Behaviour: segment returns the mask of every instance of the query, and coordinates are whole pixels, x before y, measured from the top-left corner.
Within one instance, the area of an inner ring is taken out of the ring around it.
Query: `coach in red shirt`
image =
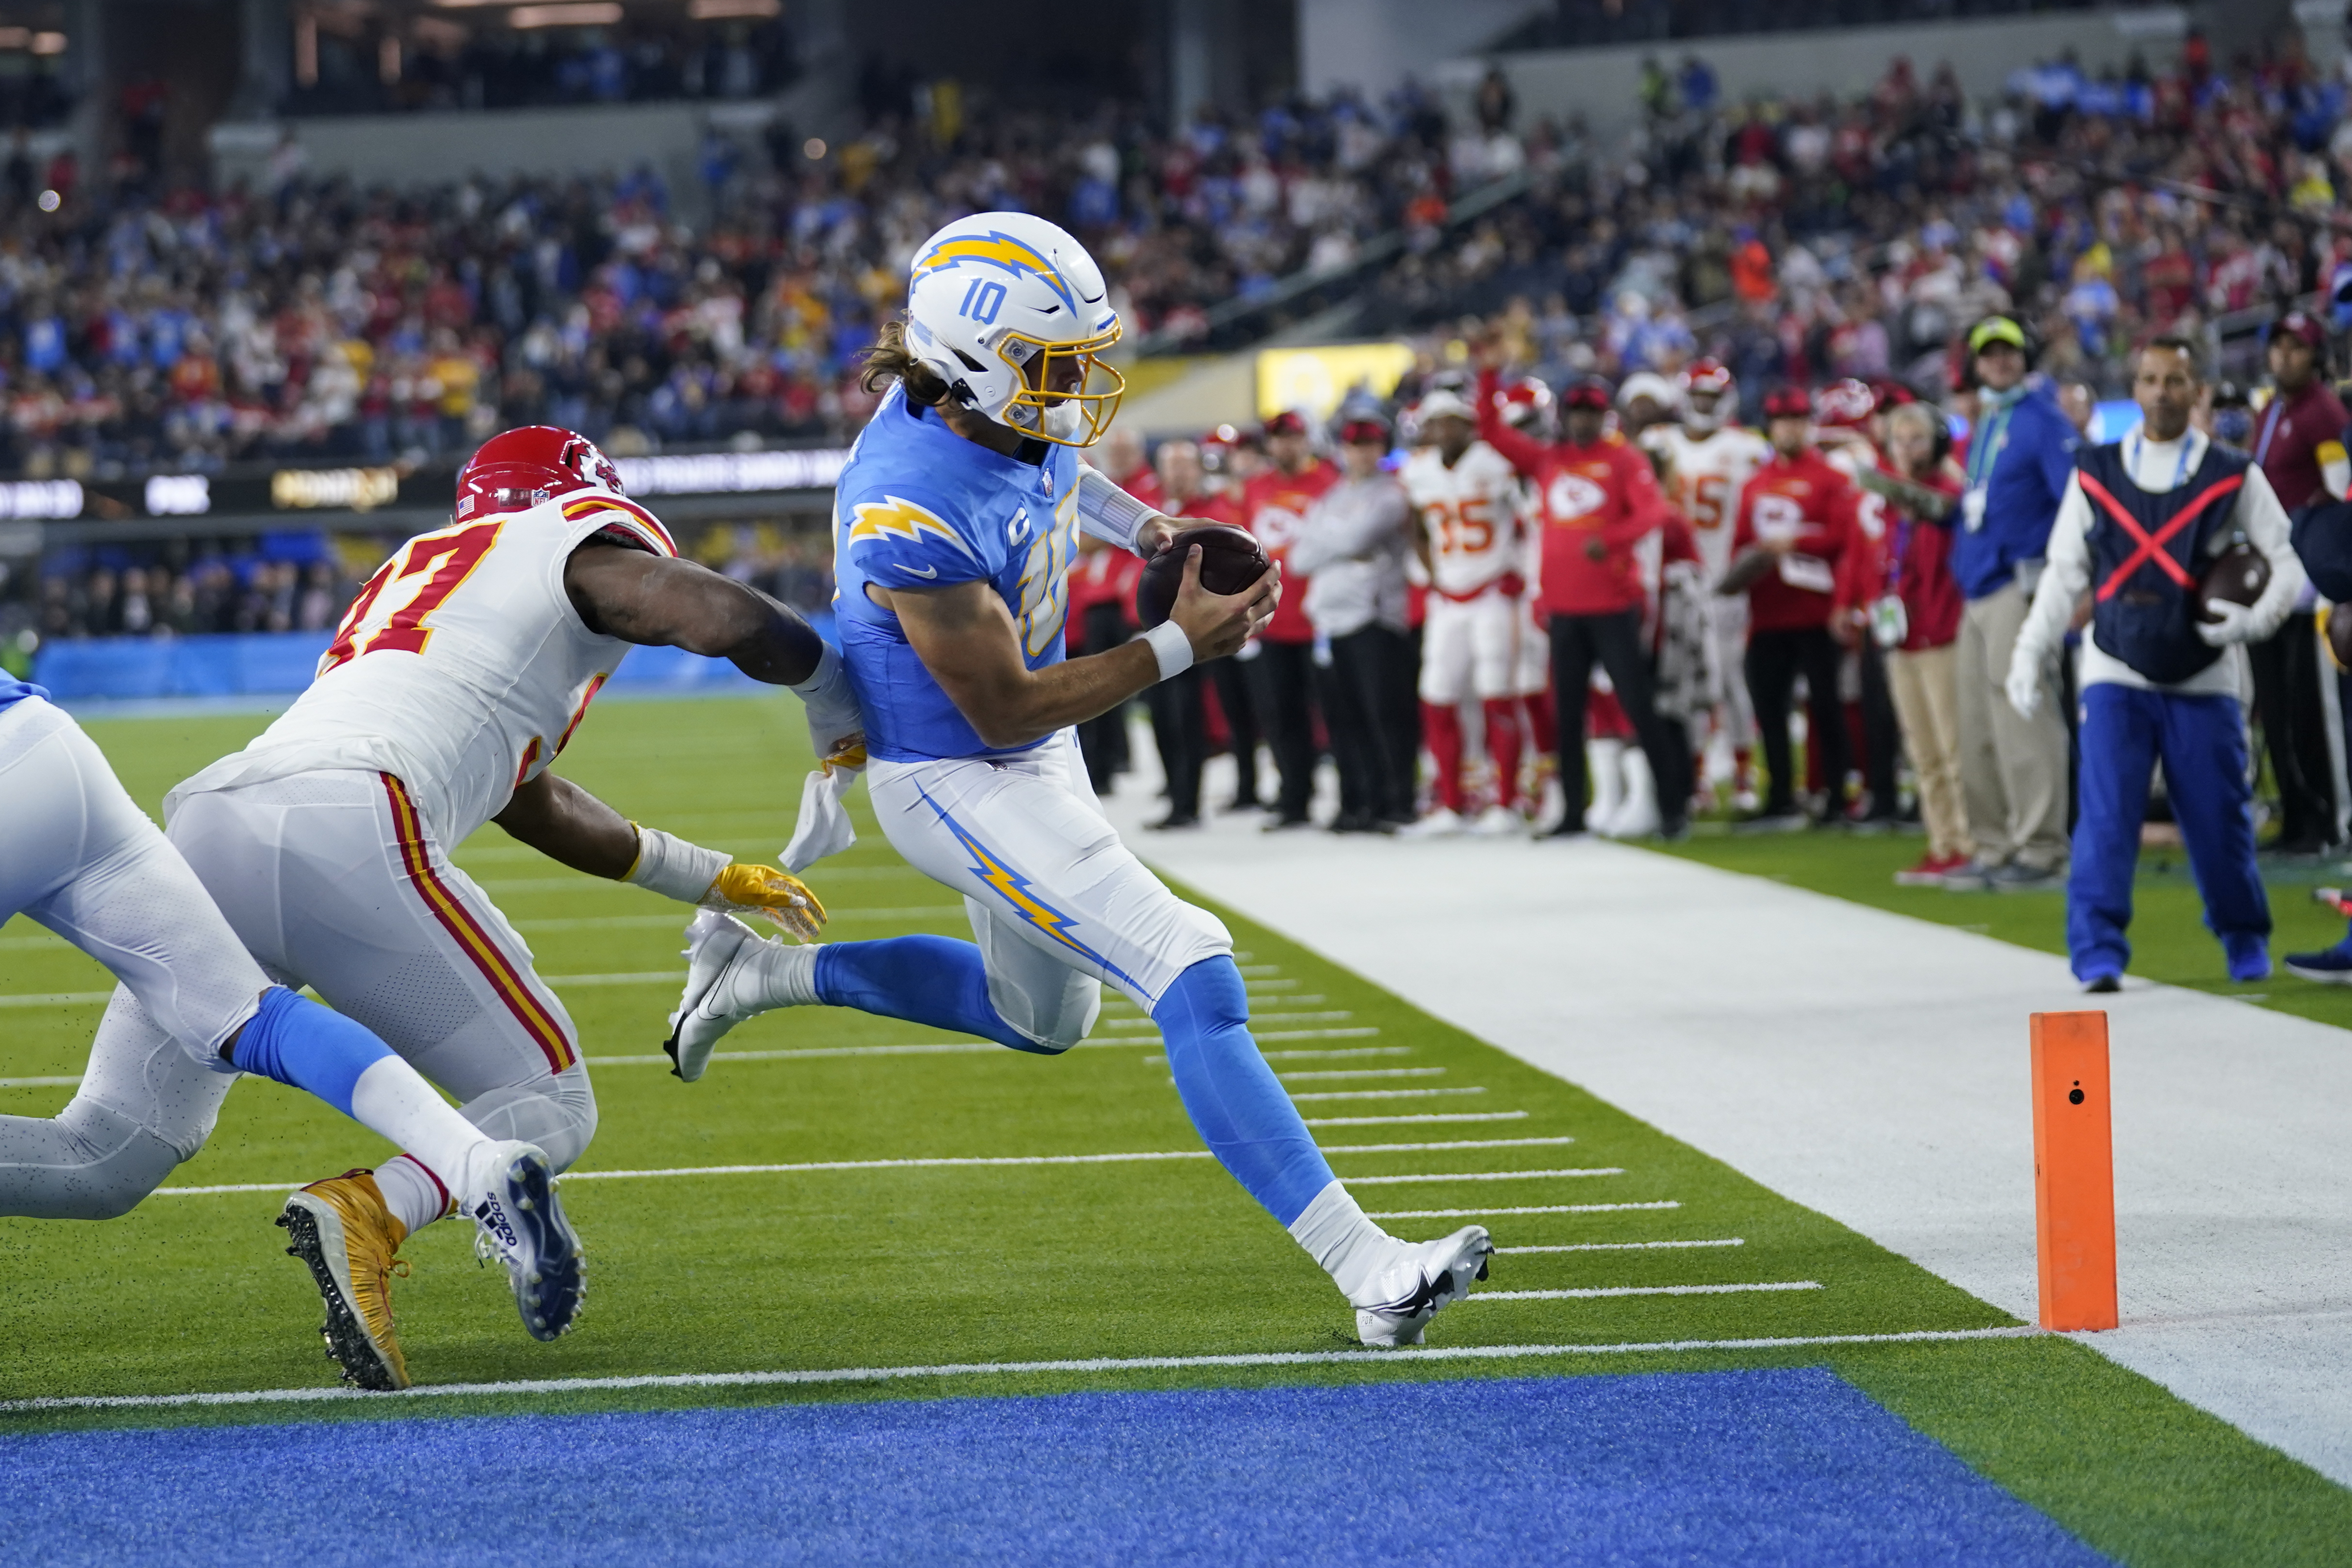
[[[1653,671],[1642,639],[1645,593],[1633,547],[1664,522],[1668,510],[1648,460],[1636,447],[1605,428],[1611,396],[1606,383],[1591,379],[1570,387],[1560,398],[1565,439],[1557,444],[1537,441],[1507,423],[1501,413],[1496,369],[1482,368],[1477,405],[1480,436],[1532,482],[1539,497],[1542,530],[1538,606],[1549,618],[1559,775],[1568,812],[1552,834],[1571,837],[1586,831],[1585,710],[1593,665],[1604,667],[1652,768],[1660,803],[1662,833],[1670,839],[1684,835],[1691,791],[1689,747],[1656,710]]]
[[[1801,829],[1809,824],[1795,794],[1789,722],[1794,681],[1802,673],[1808,685],[1810,715],[1825,777],[1813,782],[1825,792],[1820,821],[1832,823],[1841,817],[1849,747],[1839,694],[1840,647],[1830,631],[1840,563],[1858,532],[1858,491],[1845,474],[1827,462],[1814,445],[1811,399],[1800,389],[1780,388],[1765,399],[1766,434],[1775,451],[1742,488],[1732,542],[1733,559],[1717,592],[1748,594],[1751,627],[1743,667],[1770,776],[1768,798],[1760,812],[1742,826],[1757,831]]]
[[[1288,573],[1286,557],[1310,506],[1339,481],[1339,469],[1312,452],[1306,418],[1296,411],[1281,413],[1265,423],[1265,438],[1270,465],[1245,483],[1239,503],[1240,523],[1256,537],[1271,559],[1285,568],[1282,601],[1275,615],[1244,654],[1257,715],[1274,754],[1280,780],[1276,813],[1265,825],[1270,831],[1307,825],[1317,752],[1313,738],[1314,629],[1305,613],[1306,580]]]
[[[2323,674],[2318,634],[2309,616],[2294,614],[2272,637],[2247,644],[2255,688],[2255,705],[2281,804],[2281,830],[2271,849],[2294,855],[2321,853],[2338,841],[2334,781],[2321,685]],[[2267,355],[2275,392],[2254,424],[2253,457],[2289,514],[2308,504],[2344,498],[2352,472],[2344,445],[2347,412],[2325,380],[2327,333],[2320,319],[2299,308],[2284,314],[2271,329]]]

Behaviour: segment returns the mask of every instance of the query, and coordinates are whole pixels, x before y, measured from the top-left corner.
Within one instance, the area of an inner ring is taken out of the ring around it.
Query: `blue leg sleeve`
[[[1185,1109],[1215,1158],[1278,1220],[1287,1228],[1334,1177],[1327,1162],[1248,1031],[1246,992],[1239,969],[1228,955],[1194,963],[1169,987],[1152,1015],[1161,1029],[1170,1066]]]
[[[824,945],[817,956],[814,983],[823,1002],[940,1029],[973,1034],[1017,1050],[1051,1054],[1011,1028],[990,1003],[982,950],[973,943],[933,936],[913,936],[900,938]]]
[[[370,1066],[394,1053],[377,1036],[362,1025],[321,1005],[307,1001],[284,988],[274,987],[265,994],[256,1016],[239,1031],[230,1056],[231,1064],[242,1071],[310,1092],[347,1115],[352,1114],[352,1091],[358,1080]]]

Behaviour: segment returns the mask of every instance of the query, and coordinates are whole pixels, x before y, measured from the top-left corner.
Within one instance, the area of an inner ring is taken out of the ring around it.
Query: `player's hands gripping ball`
[[[699,902],[700,907],[731,915],[756,914],[765,917],[790,936],[802,943],[816,942],[828,915],[814,894],[794,876],[774,868],[750,862],[734,862],[722,870]]]

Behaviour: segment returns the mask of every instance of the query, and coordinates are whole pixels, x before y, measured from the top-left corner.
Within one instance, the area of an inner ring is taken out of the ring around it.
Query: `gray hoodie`
[[[1304,609],[1318,633],[1328,638],[1343,637],[1376,623],[1402,632],[1407,626],[1406,565],[1412,550],[1411,505],[1401,485],[1382,472],[1362,481],[1342,480],[1310,505],[1287,559],[1291,569],[1308,579]]]

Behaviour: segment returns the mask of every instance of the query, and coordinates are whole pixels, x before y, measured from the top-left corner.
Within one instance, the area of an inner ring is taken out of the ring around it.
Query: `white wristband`
[[[1143,640],[1150,645],[1157,660],[1160,680],[1165,681],[1191,667],[1194,662],[1194,653],[1189,637],[1176,622],[1171,620],[1150,629],[1143,634]]]
[[[698,846],[662,831],[638,828],[638,857],[622,880],[684,903],[698,904],[732,859],[727,852]]]

